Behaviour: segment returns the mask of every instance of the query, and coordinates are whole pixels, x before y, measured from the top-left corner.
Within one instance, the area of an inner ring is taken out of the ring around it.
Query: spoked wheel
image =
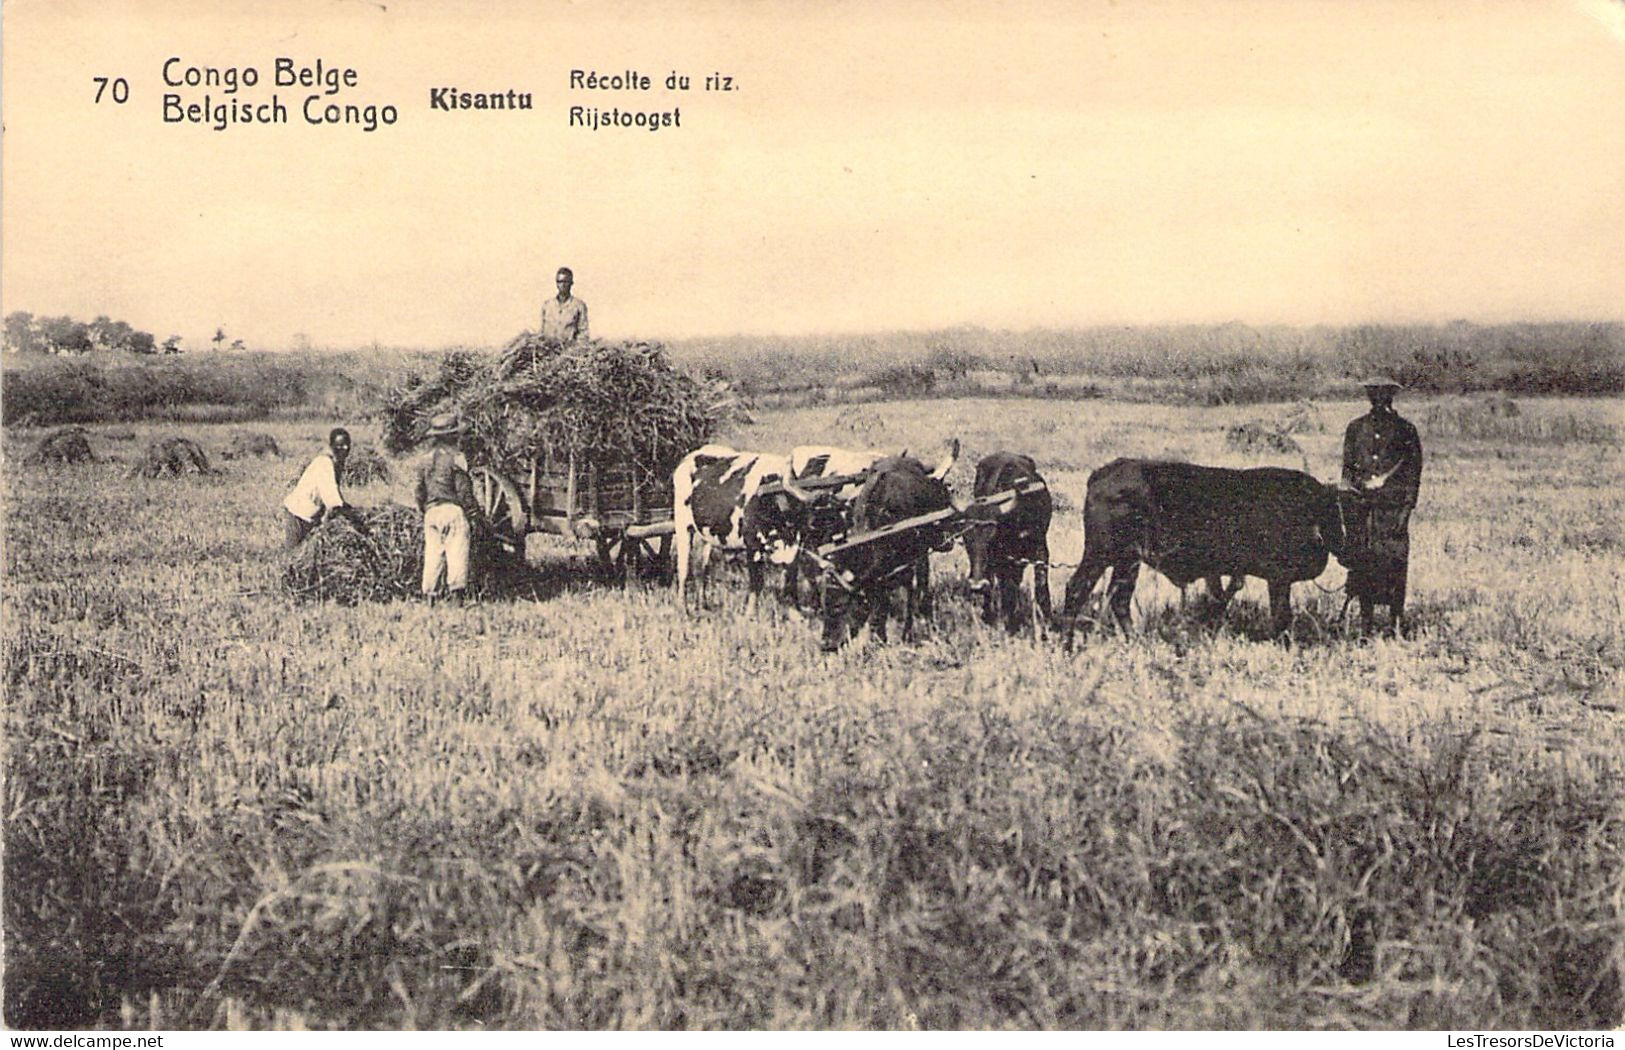
[[[476,467],[469,471],[476,499],[497,541],[508,551],[522,552],[528,527],[528,515],[519,488],[501,473],[486,467]]]

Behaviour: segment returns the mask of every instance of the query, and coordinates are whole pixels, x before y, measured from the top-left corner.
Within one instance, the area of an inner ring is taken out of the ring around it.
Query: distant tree
[[[25,311],[16,311],[4,318],[4,346],[12,352],[25,353],[39,352],[45,349],[33,315]]]
[[[230,349],[234,351],[241,351],[245,349],[245,345],[243,340],[239,338],[232,341]]]
[[[295,332],[292,338],[292,344],[294,349],[300,351],[309,351],[312,347],[312,343],[308,334],[304,332]]]
[[[93,348],[89,327],[81,322],[76,322],[70,317],[65,315],[43,319],[39,326],[42,339],[47,352],[62,354],[81,354],[90,352]]]
[[[127,349],[133,353],[145,355],[155,354],[157,351],[154,337],[150,333],[133,330],[128,339]]]
[[[217,351],[221,349],[227,337],[222,327],[218,327],[211,341],[214,345],[214,349]]]
[[[162,344],[162,352],[167,355],[174,354],[179,354],[183,352],[180,344],[182,337],[177,334],[171,334]]]

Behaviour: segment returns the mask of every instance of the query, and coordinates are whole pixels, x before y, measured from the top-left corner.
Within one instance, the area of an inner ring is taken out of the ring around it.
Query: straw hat
[[[1360,386],[1366,389],[1389,389],[1398,390],[1403,389],[1403,385],[1388,375],[1374,375],[1361,381]]]
[[[458,415],[454,413],[442,413],[431,418],[429,427],[424,436],[428,438],[459,434],[463,431],[462,423]]]

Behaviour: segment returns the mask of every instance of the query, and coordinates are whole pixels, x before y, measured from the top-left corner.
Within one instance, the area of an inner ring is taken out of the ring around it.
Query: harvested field
[[[170,436],[150,442],[141,459],[131,470],[131,475],[151,479],[182,476],[187,474],[208,475],[216,472],[210,465],[208,458],[199,444],[188,437]]]
[[[958,551],[932,559],[938,611],[918,640],[818,654],[816,626],[720,577],[710,606],[684,614],[667,588],[611,586],[576,570],[592,552],[538,537],[531,554],[545,585],[454,607],[391,599],[344,604],[290,600],[272,512],[287,490],[285,463],[247,459],[209,493],[217,512],[199,519],[189,486],[130,485],[116,464],[87,464],[67,487],[19,459],[5,463],[9,569],[0,632],[7,684],[6,1019],[15,1027],[665,1028],[1612,1029],[1625,1014],[1625,715],[1625,550],[1618,446],[1426,436],[1428,460],[1412,532],[1412,639],[1361,639],[1341,621],[1340,568],[1294,590],[1293,642],[1267,642],[1264,587],[1252,580],[1214,626],[1181,608],[1178,588],[1142,571],[1129,633],[1095,635],[1071,654],[981,624]],[[1002,399],[873,403],[887,445],[924,449],[957,435],[969,450],[1012,448],[1033,454],[1057,498],[1051,557],[1076,562],[1088,472],[1118,455],[1225,461],[1227,426],[1278,411]],[[850,442],[839,405],[775,412],[719,438],[744,449]],[[1318,478],[1336,478],[1343,423],[1366,410],[1353,400],[1323,406],[1328,431],[1296,435]],[[1617,423],[1621,402],[1529,399],[1518,419]],[[278,441],[297,448],[309,429],[269,424]],[[973,454],[948,479],[965,496]],[[1420,423],[1430,405],[1418,397],[1398,407]]]

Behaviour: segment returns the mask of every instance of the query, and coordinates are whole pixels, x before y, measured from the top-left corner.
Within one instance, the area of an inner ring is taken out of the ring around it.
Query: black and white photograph
[[[15,1033],[420,1032],[1159,1032],[1436,1033],[1428,1044],[1612,1048],[1625,1003],[1625,0],[831,0],[108,0],[8,0],[0,10],[0,421],[4,689],[3,1026]]]

